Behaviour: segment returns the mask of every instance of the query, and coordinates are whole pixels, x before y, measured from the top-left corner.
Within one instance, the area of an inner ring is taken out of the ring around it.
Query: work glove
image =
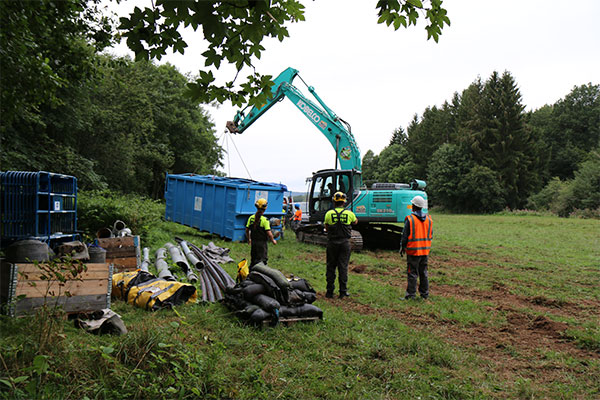
[[[402,246],[399,252],[401,257],[404,257],[405,251],[405,250]]]

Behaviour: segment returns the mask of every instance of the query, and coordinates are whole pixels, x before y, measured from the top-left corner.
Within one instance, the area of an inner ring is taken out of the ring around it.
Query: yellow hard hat
[[[267,208],[267,204],[268,204],[266,199],[262,198],[259,198],[255,203],[256,208],[261,210],[265,210]]]
[[[346,194],[343,194],[345,193],[337,191],[333,196],[333,201],[336,202],[346,201]]]

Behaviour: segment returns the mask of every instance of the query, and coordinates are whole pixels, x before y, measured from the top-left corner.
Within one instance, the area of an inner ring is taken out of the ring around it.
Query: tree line
[[[600,205],[600,86],[589,83],[574,87],[570,93],[552,105],[546,105],[534,111],[525,112],[520,92],[513,76],[507,71],[501,74],[494,71],[485,82],[478,78],[464,90],[439,106],[427,107],[421,116],[415,115],[406,130],[401,127],[393,132],[389,145],[376,155],[370,150],[363,156],[363,176],[366,181],[406,182],[415,177],[426,180],[430,204],[455,212],[493,212],[505,209],[524,209],[549,210],[565,216],[576,210],[585,210],[598,216]]]
[[[287,22],[303,21],[303,5],[296,0],[239,3],[190,1],[185,4],[161,0],[120,20],[120,26],[100,9],[101,0],[17,1],[4,2],[0,10],[0,164],[2,170],[45,170],[77,176],[80,189],[112,189],[159,198],[163,194],[164,172],[215,173],[223,158],[210,117],[198,104],[198,100],[245,101],[270,84],[269,76],[255,75],[248,77],[248,82],[237,85],[235,79],[222,86],[216,85],[210,68],[218,68],[222,61],[235,65],[238,73],[261,54],[263,37],[275,35],[282,41],[287,35]],[[404,182],[416,177],[427,180],[430,204],[459,212],[491,212],[505,208],[549,209],[564,216],[576,209],[598,210],[600,206],[599,180],[600,104],[599,85],[580,85],[556,103],[525,113],[517,85],[510,73],[493,73],[486,81],[479,79],[441,106],[428,107],[421,116],[416,115],[405,131],[401,126],[393,134],[389,145],[378,155],[367,151],[362,164],[365,180]],[[377,2],[379,22],[395,27],[415,25],[419,10],[427,10],[428,36],[437,40],[442,27],[450,22],[439,0],[402,2],[386,0]],[[201,27],[210,49],[203,55],[207,62],[198,77],[183,76],[171,65],[157,66],[150,61],[163,55],[167,49],[183,52],[186,45],[176,31],[181,24]],[[117,41],[118,28],[139,61],[101,53]],[[240,33],[224,47],[220,46],[228,28]],[[273,17],[285,22],[273,30]]]

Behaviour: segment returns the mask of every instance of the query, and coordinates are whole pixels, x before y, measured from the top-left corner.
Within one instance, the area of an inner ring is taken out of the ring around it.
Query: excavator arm
[[[297,88],[292,83],[293,79],[298,75],[298,71],[292,68],[288,68],[275,79],[270,89],[271,95],[265,104],[260,107],[252,107],[246,115],[243,110],[237,112],[233,121],[227,122],[227,127],[231,133],[241,133],[279,101],[286,97],[296,106],[327,139],[335,150],[336,156],[336,170],[338,160],[341,169],[351,169],[357,171],[361,171],[361,157],[359,149],[349,125],[335,114],[320,98],[310,85],[308,89],[318,102],[320,106],[309,99]]]

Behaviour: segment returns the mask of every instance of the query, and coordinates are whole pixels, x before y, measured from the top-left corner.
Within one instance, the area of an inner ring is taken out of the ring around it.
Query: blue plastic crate
[[[48,242],[70,240],[77,237],[77,181],[75,177],[42,171],[37,172],[15,171],[0,172],[1,235],[4,242],[33,238]]]
[[[268,201],[268,206],[265,212],[267,218],[275,217],[280,218],[282,214],[283,196],[287,188],[284,184],[267,183],[244,179],[220,177],[209,175],[179,174],[167,174],[165,189],[166,210],[165,215],[166,220],[175,222],[236,241],[245,241],[245,227],[248,217],[256,212],[254,204],[257,199],[264,198]],[[281,226],[271,228],[275,233],[280,230]]]

